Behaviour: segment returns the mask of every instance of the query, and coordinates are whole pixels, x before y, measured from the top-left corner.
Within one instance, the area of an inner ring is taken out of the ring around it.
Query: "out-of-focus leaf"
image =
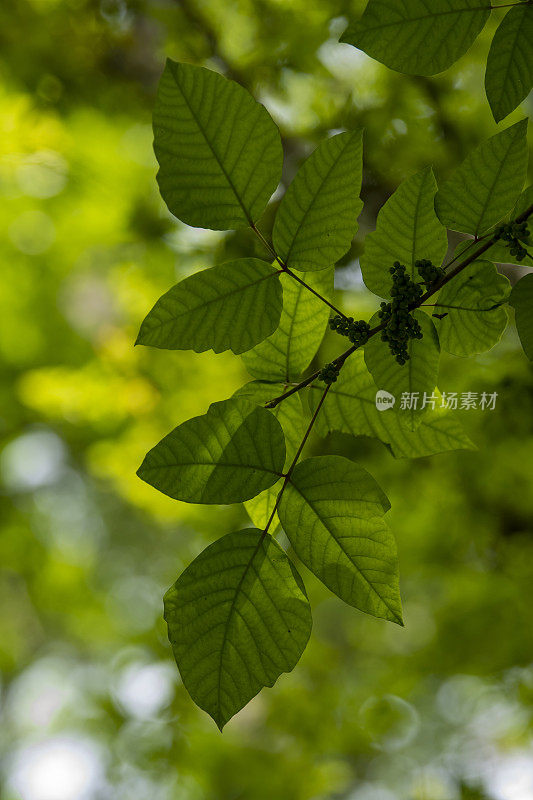
[[[499,26],[492,41],[487,62],[485,81],[486,92],[496,123],[501,120],[514,110],[533,88],[533,6],[519,3],[510,9]]]
[[[389,506],[386,496],[368,472],[347,459],[336,456],[323,456],[307,459],[296,466],[280,502],[279,514],[282,525],[298,557],[332,591],[347,603],[369,614],[402,624],[396,543],[383,517]]]
[[[351,133],[341,133],[322,142],[305,162],[290,185],[278,209],[273,230],[273,243],[278,254],[288,267],[301,271],[321,270],[333,265],[348,251],[352,239],[357,229],[357,218],[363,206],[360,196],[362,176],[362,130]]]
[[[484,5],[477,0],[370,0],[360,20],[350,25],[342,36],[341,41],[355,46],[392,69],[408,74],[433,75],[446,69],[466,52],[484,26],[490,14],[490,4]]]
[[[198,353],[210,349],[217,353],[230,349],[237,355],[250,349],[274,332],[279,322],[283,302],[281,285],[277,270],[265,262],[251,258],[244,258],[196,273],[173,287],[160,298],[142,323],[136,343],[167,349],[192,349]]]
[[[476,261],[468,266],[441,289],[436,300],[436,312],[447,315],[440,319],[436,319],[435,323],[441,347],[449,353],[459,356],[470,356],[490,350],[499,340],[507,324],[507,314],[503,304],[509,295],[510,287],[508,279],[499,273],[490,261]]]
[[[275,381],[288,381],[297,378],[309,364],[316,353],[324,336],[330,314],[328,306],[290,276],[282,273],[281,278],[283,289],[283,309],[277,330],[265,340],[242,356],[245,366],[252,376],[260,380]],[[323,296],[329,296],[333,288],[333,268],[315,273],[302,273],[301,277],[311,286]]]
[[[202,67],[174,62],[168,58],[159,86],[153,117],[155,153],[160,167],[157,178],[162,196],[171,212],[181,220],[192,226],[222,230],[246,227],[259,218],[280,180],[283,156],[279,131],[265,108],[238,84]]]
[[[281,426],[272,413],[244,399],[234,398],[212,404],[206,414],[189,420],[176,428],[149,451],[137,473],[140,478],[172,498],[194,503],[217,504],[241,502],[251,498],[275,483],[282,474],[285,458],[285,444]]]
[[[421,280],[414,265],[417,260],[428,259],[439,266],[447,251],[447,232],[435,214],[434,201],[437,188],[432,169],[427,168],[404,181],[379,212],[376,231],[367,236],[365,242],[365,251],[360,260],[365,284],[373,292],[382,297],[389,297],[392,282],[389,270],[396,260],[407,266],[407,274],[415,280]]]
[[[303,584],[296,570],[275,540],[254,528],[228,534],[205,549],[189,566],[165,595],[165,617],[175,658],[184,684],[195,703],[212,717],[220,729],[265,686],[272,687],[281,673],[291,671],[298,661],[308,641],[312,625],[311,612]]]
[[[514,205],[522,189],[526,175],[528,154],[526,137],[527,131],[527,120],[522,120],[484,142],[471,152],[449,180],[443,184],[436,196],[436,210],[440,219],[447,227],[477,236],[482,235],[505,216]]]

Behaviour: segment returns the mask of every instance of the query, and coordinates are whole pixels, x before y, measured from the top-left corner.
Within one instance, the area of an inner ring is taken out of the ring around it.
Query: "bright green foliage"
[[[422,75],[433,75],[446,69],[466,52],[484,26],[490,14],[490,3],[483,4],[480,0],[370,0],[360,20],[350,25],[340,40],[355,46],[389,67],[403,73]]]
[[[429,407],[415,431],[411,431],[401,422],[401,416],[391,409],[379,410],[376,405],[376,385],[365,364],[363,351],[353,354],[342,369],[338,380],[331,388],[317,420],[317,430],[324,436],[333,430],[356,436],[367,436],[376,438],[389,446],[392,453],[396,458],[418,458],[457,449],[474,449],[473,445],[455,415],[441,407],[441,400],[437,401],[434,410]],[[310,407],[313,412],[323,391],[321,387],[312,387],[309,394]]]
[[[237,84],[210,70],[188,64],[180,64],[168,59],[161,80],[153,116],[154,148],[160,167],[158,179],[161,194],[171,212],[189,225],[220,230],[246,227],[259,218],[281,178],[282,152],[279,132],[266,110],[245,90]]]
[[[365,346],[365,362],[378,388],[388,392],[396,397],[395,412],[402,416],[411,431],[416,428],[425,409],[422,409],[424,394],[431,396],[435,388],[438,376],[440,352],[438,337],[432,320],[422,311],[416,311],[413,315],[419,324],[423,335],[423,339],[411,339],[408,344],[409,359],[405,365],[398,364],[390,352],[388,344],[375,335]],[[401,398],[403,393],[418,395],[417,407],[401,409]]]
[[[275,381],[292,380],[298,377],[309,364],[316,353],[326,330],[330,312],[327,306],[304,287],[285,274],[281,274],[283,289],[283,309],[279,325],[274,334],[243,355],[243,360],[247,369],[253,377],[263,380]],[[333,287],[333,268],[314,273],[300,275],[310,286],[326,297],[331,294]]]
[[[192,275],[173,287],[159,299],[142,324],[136,343],[167,349],[192,349],[199,353],[211,348],[216,353],[229,349],[238,354],[250,349],[271,334],[278,326],[283,304],[281,284],[278,277],[279,271],[261,260],[250,258],[236,260]],[[257,314],[257,308],[263,309],[261,314]]]
[[[300,271],[321,270],[334,264],[348,251],[352,239],[357,229],[357,218],[363,206],[360,196],[362,176],[362,130],[351,133],[342,133],[325,140],[303,164],[284,196],[276,216],[273,232],[273,242],[277,252],[287,266]]]
[[[289,466],[299,446],[305,431],[306,423],[300,398],[296,394],[287,398],[270,411],[278,420],[285,434],[286,453],[285,470]],[[255,497],[245,502],[244,506],[254,525],[259,528],[264,528],[272,513],[282,482],[281,478],[277,483],[265,490]],[[284,392],[284,384],[268,383],[253,381],[246,384],[234,394],[238,397],[243,397],[261,406]]]
[[[279,423],[271,413],[244,399],[236,398],[212,404],[206,414],[189,420],[176,428],[155,446],[146,456],[138,472],[139,477],[170,497],[192,503],[233,503],[247,500],[275,483],[282,473],[285,460],[285,446],[283,432]]]
[[[493,38],[487,61],[485,81],[486,93],[496,122],[500,121],[516,108],[532,89],[533,85],[533,6],[522,3],[510,9],[499,26]]]
[[[523,120],[486,141],[472,151],[450,179],[442,185],[436,197],[436,210],[441,221],[450,228],[477,236],[482,235],[504,217],[514,205],[521,191],[525,180],[528,154],[526,137],[527,131],[527,120]]]
[[[191,503],[224,504],[243,502],[255,528],[225,535],[192,562],[165,597],[165,615],[176,660],[189,695],[222,727],[249,700],[296,664],[310,635],[311,616],[303,583],[274,537],[281,525],[296,554],[321,582],[349,605],[402,626],[396,542],[385,520],[389,500],[370,474],[352,461],[337,455],[299,460],[312,430],[378,438],[396,457],[414,458],[474,446],[436,388],[441,346],[433,319],[419,307],[436,294],[446,276],[447,226],[481,237],[515,207],[491,252],[501,252],[506,241],[519,256],[529,242],[526,229],[514,220],[532,204],[529,190],[519,197],[526,170],[526,121],[517,124],[478,147],[439,192],[430,166],[408,178],[383,206],[361,259],[364,282],[374,293],[386,299],[369,322],[351,317],[330,303],[335,263],[349,251],[361,208],[362,132],[340,133],[324,141],[303,164],[282,199],[273,223],[272,245],[254,223],[279,181],[280,136],[265,110],[241,87],[207,70],[168,62],[160,86],[154,124],[161,193],[172,211],[189,224],[226,229],[249,226],[274,257],[274,266],[254,258],[235,260],[192,275],[163,295],[143,322],[137,342],[163,348],[237,352],[254,379],[225,401],[213,404],[206,414],[182,423],[148,453],[137,474],[169,497]],[[489,14],[466,0],[371,1],[357,30],[358,44],[370,53],[383,51],[397,66],[437,71],[464,52]],[[437,309],[444,314],[437,324],[443,345],[451,354],[470,355],[490,349],[505,328],[508,282],[489,262],[477,261],[467,268],[459,261],[476,243],[466,241],[457,247],[458,272],[439,292]],[[323,341],[328,323],[332,332],[345,338],[345,351],[301,380]],[[531,291],[526,283],[513,302],[526,353],[533,349],[527,313]],[[307,387],[312,416],[302,408],[300,391]],[[382,405],[383,390],[396,400]]]
[[[513,263],[513,257],[510,253],[510,249],[502,242],[496,242],[482,257],[501,263]],[[511,220],[515,219],[533,205],[533,185],[526,188],[519,197],[510,215]],[[533,267],[533,257],[527,256],[520,262],[520,265]],[[533,228],[533,224],[530,219],[528,224],[531,231]]]
[[[165,617],[174,654],[185,686],[196,703],[209,713],[221,730],[228,720],[265,686],[272,686],[282,672],[292,671],[308,642],[312,624],[310,608],[301,579],[282,549],[271,537],[255,529],[247,529],[226,535],[204,550],[189,566],[165,596]]]
[[[491,262],[479,260],[473,263],[442,288],[437,297],[435,312],[447,315],[440,319],[436,319],[435,323],[441,347],[449,353],[459,356],[470,356],[487,351],[498,342],[507,324],[507,314],[503,304],[509,295],[510,285],[506,277],[498,273]]]
[[[391,280],[389,270],[396,260],[405,265],[409,276],[414,280],[420,280],[415,264],[417,260],[428,259],[437,265],[441,263],[447,251],[447,238],[445,229],[436,216],[434,208],[434,201],[437,188],[432,169],[427,168],[404,181],[379,212],[376,231],[366,237],[364,253],[360,260],[365,284],[374,293],[385,298],[390,298]]]
[[[382,516],[390,505],[382,491],[371,476],[361,467],[346,459],[336,456],[323,456],[305,460],[296,466],[280,503],[279,516],[285,531],[297,555],[318,578],[345,602],[367,613],[402,624],[398,579],[398,562],[395,540]]]
[[[516,325],[520,339],[524,352],[529,359],[533,361],[533,274],[528,274],[521,278],[513,288],[510,297],[509,303],[514,308]]]

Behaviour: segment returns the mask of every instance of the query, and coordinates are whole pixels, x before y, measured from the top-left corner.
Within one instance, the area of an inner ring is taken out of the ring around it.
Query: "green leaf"
[[[509,249],[502,242],[498,242],[489,249],[482,257],[500,263],[515,263]],[[533,205],[533,185],[528,187],[522,192],[509,216],[511,220],[514,220]],[[529,266],[533,267],[533,258],[526,256],[523,261],[517,263],[522,266]],[[529,224],[530,231],[533,227],[533,224],[530,217]]]
[[[306,646],[312,627],[311,612],[302,580],[282,549],[272,538],[255,529],[247,529],[226,535],[204,550],[181,575],[165,596],[165,614],[170,642],[184,684],[195,703],[212,717],[220,729],[265,686],[272,687],[279,675],[294,668]]]
[[[192,349],[199,353],[211,348],[216,354],[228,349],[238,354],[250,349],[275,331],[280,319],[283,301],[281,284],[278,275],[279,271],[262,261],[251,258],[244,258],[196,273],[173,287],[159,299],[142,324],[136,344],[142,344],[167,349]]]
[[[273,243],[278,254],[289,268],[301,271],[321,270],[334,264],[349,250],[352,239],[357,229],[357,218],[363,206],[360,196],[362,177],[362,130],[351,133],[341,133],[322,142],[305,162],[289,187],[281,203],[275,219],[273,231]]]
[[[480,0],[370,0],[360,20],[349,25],[340,41],[353,45],[394,70],[408,74],[423,75],[434,75],[448,68],[467,51],[484,26],[490,14],[490,3],[483,4]]]
[[[503,218],[515,203],[522,189],[526,174],[528,154],[526,137],[527,131],[527,120],[522,120],[486,141],[472,151],[450,179],[442,185],[436,197],[436,211],[442,222],[450,228],[477,236],[482,235]]]
[[[402,624],[398,577],[398,562],[395,540],[382,516],[389,506],[387,499],[375,481],[363,468],[344,458],[336,456],[322,456],[305,460],[296,466],[280,502],[279,515],[284,529],[298,557],[327,587],[347,603],[366,613]]]
[[[512,290],[509,302],[511,306],[515,309],[515,320],[517,329],[524,352],[529,359],[533,361],[533,274],[527,274],[519,280]]]
[[[286,449],[285,472],[292,461],[301,443],[307,425],[300,398],[297,393],[290,396],[270,411],[277,419],[281,426],[285,436]],[[273,511],[283,480],[279,481],[253,498],[244,503],[245,508],[253,523],[257,528],[264,529]],[[263,407],[270,400],[282,394],[285,390],[285,384],[267,383],[252,381],[240,388],[234,396],[243,397]],[[277,522],[268,529],[273,533],[278,523]]]
[[[253,497],[276,482],[282,474],[285,461],[285,446],[283,432],[279,423],[269,411],[241,398],[235,398],[212,404],[206,414],[189,420],[176,428],[149,451],[137,473],[140,478],[172,498],[192,503],[221,504],[241,502]]]
[[[289,381],[299,377],[309,364],[318,350],[326,330],[330,313],[329,307],[287,274],[281,274],[283,290],[283,310],[278,328],[272,335],[242,356],[245,366],[252,376],[261,380],[274,381]],[[322,295],[329,296],[333,289],[333,268],[316,273],[302,273],[301,276],[308,284]]]
[[[447,251],[447,236],[446,231],[435,214],[434,203],[437,187],[432,169],[429,167],[405,180],[379,211],[376,230],[365,238],[365,251],[360,260],[365,284],[369,290],[382,297],[389,297],[392,283],[389,270],[397,259],[407,267],[407,273],[415,280],[421,280],[414,265],[416,260],[429,259],[436,265],[440,265]]]
[[[382,410],[376,407],[376,385],[365,364],[363,352],[357,351],[351,355],[344,365],[336,383],[332,384],[316,422],[316,430],[324,436],[331,432],[336,431],[355,436],[373,436],[389,446],[392,453],[396,458],[410,458],[423,457],[458,449],[474,449],[474,445],[467,436],[456,416],[442,407],[442,403],[437,403],[434,410],[429,407],[416,431],[409,431],[401,422],[401,418],[392,409]],[[316,408],[324,388],[314,385],[309,391],[309,402],[312,413]]]
[[[432,320],[423,312],[416,310],[413,314],[420,324],[424,336],[421,340],[411,339],[408,345],[409,359],[405,365],[398,364],[390,352],[388,344],[378,336],[373,336],[365,346],[365,361],[378,389],[384,390],[395,396],[396,400],[394,411],[402,416],[410,430],[414,430],[420,422],[421,416],[425,411],[422,407],[424,395],[431,396],[437,383],[440,353],[438,337]],[[417,408],[402,408],[404,393],[418,395]]]
[[[486,95],[497,123],[514,110],[529,93],[533,86],[533,7],[524,3],[520,3],[509,10],[495,33],[488,56],[485,80]]]
[[[472,263],[441,289],[437,297],[435,312],[447,315],[442,319],[436,319],[435,323],[441,347],[449,353],[459,356],[470,356],[490,350],[500,339],[507,324],[507,314],[503,304],[509,295],[510,287],[508,279],[499,273],[491,262],[480,260]]]
[[[283,156],[279,131],[266,110],[240,85],[202,67],[177,63],[168,59],[160,82],[153,115],[154,149],[160,168],[157,178],[162,196],[172,214],[189,225],[220,230],[244,228],[259,218],[280,181]]]

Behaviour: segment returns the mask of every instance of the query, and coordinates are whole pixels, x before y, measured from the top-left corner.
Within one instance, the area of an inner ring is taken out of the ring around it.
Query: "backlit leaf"
[[[161,194],[171,212],[181,220],[192,226],[224,230],[246,227],[259,218],[280,180],[283,156],[279,131],[266,110],[240,85],[202,67],[178,63],[168,59],[160,83],[153,115],[154,149],[160,168],[157,177]]]
[[[310,608],[301,578],[281,548],[270,535],[264,535],[256,529],[247,529],[226,535],[207,548],[191,563],[165,595],[165,617],[175,658],[184,684],[195,703],[212,717],[220,729],[265,686],[273,686],[280,674],[291,671],[298,661],[308,641],[312,625]]]
[[[273,243],[278,254],[288,267],[301,271],[321,270],[333,265],[347,252],[357,228],[357,220],[363,204],[360,198],[362,175],[362,131],[351,133],[341,133],[322,142],[305,162],[290,185],[278,209],[273,230]]]
[[[428,168],[406,179],[384,205],[378,215],[376,231],[368,235],[365,240],[365,251],[360,260],[365,285],[374,293],[382,297],[389,297],[392,280],[389,271],[396,260],[407,266],[407,274],[415,280],[421,280],[414,265],[416,261],[422,259],[430,259],[435,265],[440,265],[447,251],[447,238],[446,231],[435,214],[434,201],[437,188],[432,169]]]
[[[370,0],[361,19],[349,25],[340,41],[351,44],[392,69],[408,74],[431,75],[441,72],[450,66],[467,51],[484,26],[490,14],[490,3],[483,4],[480,0]]]
[[[426,314],[416,310],[413,314],[419,323],[423,334],[422,340],[411,339],[408,344],[409,360],[403,365],[398,364],[389,349],[388,343],[382,341],[379,336],[372,337],[364,348],[366,366],[371,374],[378,389],[384,390],[395,396],[396,400],[394,411],[401,415],[410,429],[414,430],[419,423],[425,410],[423,406],[424,395],[431,396],[437,383],[440,353],[438,338],[433,322]],[[416,406],[402,408],[402,398],[404,394],[415,395],[417,401]]]
[[[324,336],[330,314],[328,306],[290,276],[283,273],[281,279],[283,290],[283,309],[277,330],[265,340],[242,356],[245,365],[250,374],[257,379],[271,381],[289,381],[299,377],[309,364],[318,350]],[[306,282],[322,295],[328,297],[333,291],[333,268],[316,273],[305,273],[299,274]]]
[[[251,258],[244,258],[196,273],[173,287],[160,298],[143,322],[136,343],[167,349],[192,349],[199,353],[211,348],[216,354],[228,349],[238,354],[250,349],[271,334],[278,325],[282,308],[282,289],[277,270],[265,262]]]
[[[443,184],[436,196],[436,210],[440,219],[447,227],[477,236],[482,235],[503,218],[514,205],[522,189],[525,180],[528,154],[526,137],[527,131],[527,120],[523,120],[490,138],[471,152],[449,180]]]
[[[281,426],[272,413],[242,398],[234,398],[212,404],[207,413],[184,422],[161,440],[146,456],[137,474],[140,478],[172,498],[194,503],[221,504],[240,502],[251,498],[275,483],[281,475],[285,461],[285,444]]]
[[[485,80],[486,93],[496,122],[501,120],[514,110],[529,93],[533,86],[533,6],[519,3],[509,10],[495,33],[488,56]]]
[[[513,288],[510,298],[509,303],[515,310],[515,322],[524,352],[529,359],[533,361],[533,274],[530,273],[521,278]]]
[[[441,347],[449,353],[459,356],[470,356],[490,350],[499,340],[507,324],[507,314],[503,304],[510,293],[510,284],[506,277],[498,273],[493,264],[487,261],[476,261],[467,267],[442,288],[437,296],[435,312],[447,315],[441,319],[434,319]]]
[[[398,579],[398,564],[395,540],[382,516],[389,506],[387,499],[373,478],[363,468],[344,458],[336,456],[322,456],[305,460],[295,467],[281,500],[279,514],[282,525],[298,557],[327,587],[347,603],[367,613],[402,624]]]
[[[350,356],[341,370],[338,380],[331,387],[316,422],[316,430],[324,436],[333,431],[359,436],[375,437],[389,446],[393,456],[411,458],[422,457],[457,449],[475,449],[454,413],[444,409],[441,401],[437,401],[434,409],[429,407],[415,431],[410,431],[401,421],[401,417],[390,408],[376,406],[377,387],[365,364],[363,352],[359,350]],[[315,410],[323,390],[318,384],[309,390],[309,400],[311,411]]]

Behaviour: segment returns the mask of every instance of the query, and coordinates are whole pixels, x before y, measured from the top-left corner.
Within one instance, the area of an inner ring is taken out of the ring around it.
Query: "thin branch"
[[[335,313],[346,319],[348,318],[344,313],[292,271],[283,261],[276,252],[273,246],[264,236],[254,223],[251,223],[250,226],[265,247],[280,266],[283,272],[284,272],[290,276],[332,309]]]
[[[427,290],[425,294],[417,301],[409,306],[410,312],[422,306],[446,284],[495,244],[498,240],[493,236],[460,263],[459,263],[434,286]],[[266,403],[265,407],[270,409],[274,408],[281,402],[288,397],[304,388],[317,379],[322,370],[318,370],[311,375],[281,395]],[[351,354],[361,347],[361,345],[354,345],[331,362],[340,369]],[[513,221],[517,223],[525,222],[533,213],[533,205],[532,205]],[[385,328],[388,323],[384,322],[370,330],[368,339]]]
[[[266,535],[276,513],[284,491],[290,480],[290,477],[297,463],[321,409],[331,385],[327,385],[324,390],[316,409],[312,417],[298,449],[285,475],[283,484],[277,496],[274,508],[266,524],[262,538]]]

